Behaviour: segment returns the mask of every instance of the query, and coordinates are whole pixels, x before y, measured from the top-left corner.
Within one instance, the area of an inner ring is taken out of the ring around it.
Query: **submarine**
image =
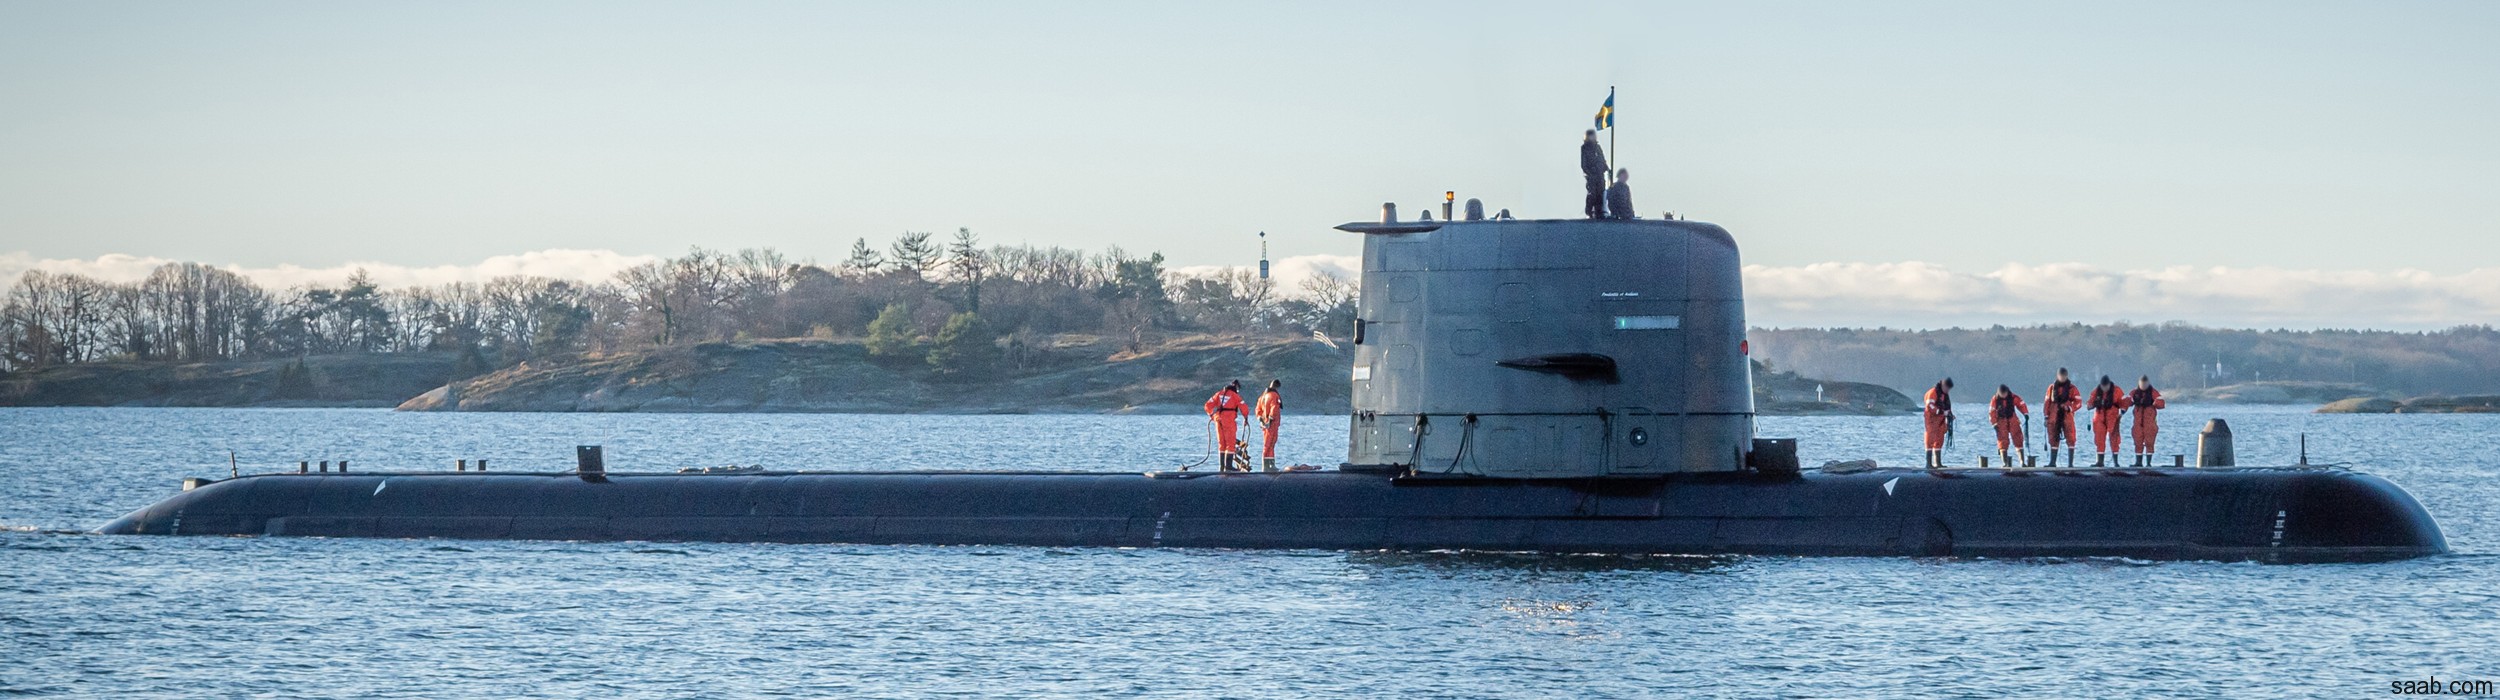
[[[555,472],[328,472],[187,480],[184,491],[101,526],[106,534],[1382,550],[1644,554],[2061,558],[2086,557],[2286,563],[2382,561],[2443,554],[2448,544],[2431,514],[2395,483],[2338,467],[2233,465],[2226,432],[2191,468],[1800,469],[1794,440],[1757,437],[1738,244],[1722,226],[1680,219],[1538,220],[1482,217],[1472,203],[1466,217],[1400,221],[1392,204],[1379,220],[1338,226],[1363,238],[1345,462],[1332,469],[1281,472],[779,471],[704,473],[608,471],[598,446],[579,447],[575,470]]]

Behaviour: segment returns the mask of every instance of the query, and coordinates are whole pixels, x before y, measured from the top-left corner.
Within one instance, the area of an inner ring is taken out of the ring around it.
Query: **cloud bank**
[[[2009,264],[1987,272],[1958,271],[1925,262],[1860,263],[1836,262],[1794,266],[1746,266],[1749,321],[1767,327],[1874,327],[1919,328],[2079,322],[2089,323],[2182,321],[2220,327],[2432,329],[2500,321],[2500,267],[2444,275],[2416,270],[2375,271],[2177,266],[2142,270],[2110,270],[2077,263],[2034,265]],[[223,266],[271,288],[339,283],[360,268],[385,287],[482,281],[507,274],[605,282],[624,269],[661,258],[602,250],[553,249],[488,258],[475,264],[416,267],[372,262],[313,268],[290,265],[260,268]],[[22,252],[0,254],[0,281],[31,269],[83,274],[112,281],[138,280],[169,259],[115,254],[89,259],[38,259]],[[1303,281],[1322,274],[1352,280],[1359,275],[1360,259],[1344,255],[1308,255],[1276,259],[1271,271],[1281,290],[1297,294]],[[1204,274],[1225,268],[1217,265],[1173,268],[1183,274]]]
[[[1303,282],[1323,275],[1349,281],[1359,280],[1361,262],[1359,256],[1343,255],[1305,255],[1272,260],[1270,273],[1276,284],[1276,289],[1288,296],[1300,295]],[[1204,275],[1227,269],[1243,269],[1255,271],[1255,267],[1205,265],[1170,268],[1172,272],[1185,275]]]
[[[2430,329],[2500,321],[2500,267],[2444,275],[2416,270],[2377,271],[2173,266],[2159,269],[2114,271],[2082,264],[2006,265],[1985,273],[1959,272],[1926,262],[1824,263],[1793,267],[1746,266],[1750,321],[1760,326],[1791,327],[1885,326],[1915,328],[2129,320],[2141,323],[2183,321],[2217,327]]]

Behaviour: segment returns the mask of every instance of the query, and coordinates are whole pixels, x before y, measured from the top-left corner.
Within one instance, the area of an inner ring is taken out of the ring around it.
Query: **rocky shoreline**
[[[0,374],[0,406],[239,407],[391,407],[450,380],[459,364],[456,352],[318,355],[295,359],[195,362],[110,361],[62,365]]]
[[[1237,378],[1247,386],[1279,378],[1297,411],[1341,414],[1350,409],[1350,389],[1343,376],[1351,354],[1312,340],[1181,339],[1144,352],[1111,352],[1097,339],[1062,340],[1029,353],[1023,366],[1004,368],[990,379],[937,377],[924,363],[879,360],[860,344],[822,340],[786,340],[700,344],[551,362],[530,362],[428,391],[397,406],[406,411],[971,413],[1194,413],[1212,389]]]
[[[2477,396],[2432,396],[2398,400],[2381,397],[2355,397],[2332,402],[2315,409],[2316,413],[2343,414],[2500,413],[2500,395],[2481,395]]]

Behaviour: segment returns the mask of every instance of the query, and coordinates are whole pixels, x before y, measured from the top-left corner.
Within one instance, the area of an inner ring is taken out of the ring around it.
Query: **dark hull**
[[[1075,546],[1537,551],[1607,553],[2046,557],[2088,556],[2289,562],[2389,560],[2446,552],[2441,530],[2410,495],[2382,478],[2316,468],[2238,470],[2109,470],[2012,476],[1986,470],[1939,476],[1916,470],[1772,478],[1750,474],[1688,475],[1656,479],[1527,480],[1419,478],[1335,472],[1148,477],[1136,474],[938,473],[613,474],[586,479],[572,474],[380,473],[255,476],[210,483],[117,519],[103,533],[556,540],[663,540]]]

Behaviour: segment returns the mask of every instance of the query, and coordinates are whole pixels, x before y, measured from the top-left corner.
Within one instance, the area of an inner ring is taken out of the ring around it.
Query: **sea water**
[[[80,534],[177,491],[180,477],[291,470],[299,460],[348,460],[356,471],[449,469],[454,459],[487,459],[496,471],[568,469],[574,444],[603,444],[612,471],[728,466],[804,469],[989,468],[1140,471],[1181,466],[1205,455],[1204,420],[1185,416],[977,416],[394,413],[380,410],[0,408],[0,694],[103,697],[585,697],[912,696],[1410,697],[2385,696],[2401,681],[2500,681],[2500,415],[2317,415],[2290,408],[2176,406],[2165,414],[2163,453],[2189,453],[2203,418],[2230,419],[2243,465],[2292,463],[2305,433],[2311,461],[2345,463],[2404,485],[2440,520],[2455,553],[2395,563],[2290,566],[2120,560],[1558,556],[1493,553],[137,537]],[[1799,437],[1805,464],[1864,457],[1899,466],[1918,460],[1915,417],[1764,417],[1761,435]],[[1292,417],[1281,461],[1332,466],[1343,458],[1343,418]],[[1968,425],[1955,461],[1974,463],[1985,441]]]

